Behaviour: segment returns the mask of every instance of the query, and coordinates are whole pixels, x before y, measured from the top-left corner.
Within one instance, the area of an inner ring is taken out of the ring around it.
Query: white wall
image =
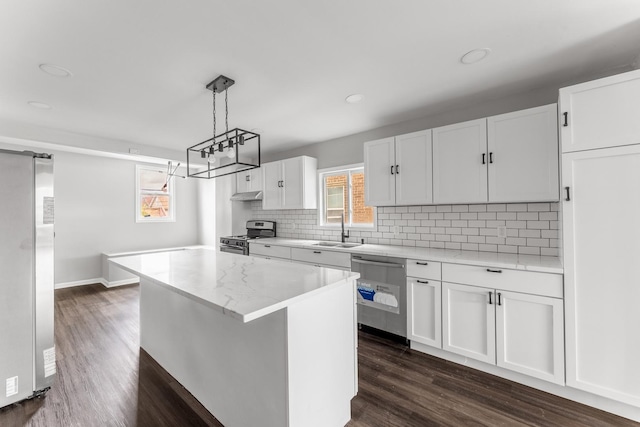
[[[101,253],[140,250],[190,245],[195,245],[200,242],[198,228],[198,201],[197,186],[194,180],[175,179],[176,187],[176,221],[169,223],[135,223],[135,162],[63,152],[54,153],[55,201],[55,284],[88,280],[102,277]]]
[[[55,285],[62,285],[80,282],[96,281],[102,277],[101,253],[108,253],[203,244],[211,240],[211,230],[208,237],[199,230],[200,217],[207,214],[199,201],[210,201],[214,198],[199,198],[197,180],[176,179],[176,221],[172,223],[135,223],[135,166],[144,162],[54,150],[49,143],[45,148],[33,148],[41,142],[23,140],[23,144],[16,144],[12,139],[1,136],[0,148],[19,151],[26,150],[54,154],[55,230]],[[210,209],[212,220],[215,214]],[[185,170],[179,170],[179,174],[184,174]]]

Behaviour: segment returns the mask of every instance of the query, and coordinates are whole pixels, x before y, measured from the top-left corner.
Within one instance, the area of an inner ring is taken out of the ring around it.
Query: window
[[[365,179],[363,165],[352,165],[343,167],[323,170],[319,172],[320,199],[319,208],[319,221],[321,226],[334,227],[339,227],[344,214],[345,226],[353,228],[373,228],[375,223],[375,208],[364,205],[364,187]]]
[[[167,181],[167,171],[157,167],[136,165],[136,222],[170,222],[175,221],[175,192],[173,180]]]

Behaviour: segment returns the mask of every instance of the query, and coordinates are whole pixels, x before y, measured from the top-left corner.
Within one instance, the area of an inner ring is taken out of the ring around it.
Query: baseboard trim
[[[72,287],[88,285],[95,284],[104,284],[104,279],[102,278],[91,278],[93,279],[88,279],[77,281],[57,283],[54,286],[55,289],[60,289]]]
[[[103,279],[102,283],[105,287],[110,288],[122,286],[139,283],[139,278],[135,277],[136,278],[132,278],[115,281],[109,282]]]
[[[101,278],[95,278],[82,280],[78,281],[57,283],[54,285],[54,289],[60,289],[73,287],[90,285],[97,284],[101,284],[106,287],[110,288],[127,285],[139,283],[139,278],[132,278],[109,282],[104,279],[105,278],[99,277]]]

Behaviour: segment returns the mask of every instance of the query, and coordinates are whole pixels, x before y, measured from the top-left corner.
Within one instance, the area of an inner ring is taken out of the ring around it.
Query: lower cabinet
[[[493,291],[486,288],[448,283],[444,282],[442,286],[443,326],[443,349],[461,355],[488,363],[495,364],[495,313],[493,303]]]
[[[351,270],[351,254],[347,252],[330,251],[317,249],[297,248],[291,248],[291,259],[296,262],[302,262],[319,266]]]
[[[496,322],[497,365],[515,371],[562,385],[565,381],[564,358],[564,336],[563,303],[562,299],[512,292],[505,292],[497,291]]]
[[[249,255],[265,258],[273,258],[289,260],[291,259],[291,247],[273,245],[267,244],[258,244],[250,243],[249,250]]]
[[[407,330],[409,340],[436,347],[442,348],[442,327],[441,304],[441,282],[413,277],[407,277],[407,284],[408,309],[407,318],[408,321]]]
[[[564,336],[563,303],[562,299],[489,288],[442,282],[443,324],[443,349],[458,354],[558,384],[565,385],[564,359]]]

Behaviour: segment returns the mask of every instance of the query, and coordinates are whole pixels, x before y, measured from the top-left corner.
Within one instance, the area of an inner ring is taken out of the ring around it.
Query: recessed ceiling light
[[[492,49],[489,48],[482,48],[478,49],[475,49],[468,52],[462,56],[460,61],[464,64],[471,64],[476,63],[482,60],[488,56]]]
[[[365,97],[361,94],[353,94],[346,97],[345,100],[348,103],[354,104],[355,103],[361,102],[364,98]]]
[[[44,103],[35,101],[29,101],[28,104],[33,107],[36,108],[40,109],[49,110],[52,108],[49,104]]]
[[[73,75],[70,70],[53,64],[40,64],[39,66],[40,70],[50,75],[58,77],[69,77]]]

